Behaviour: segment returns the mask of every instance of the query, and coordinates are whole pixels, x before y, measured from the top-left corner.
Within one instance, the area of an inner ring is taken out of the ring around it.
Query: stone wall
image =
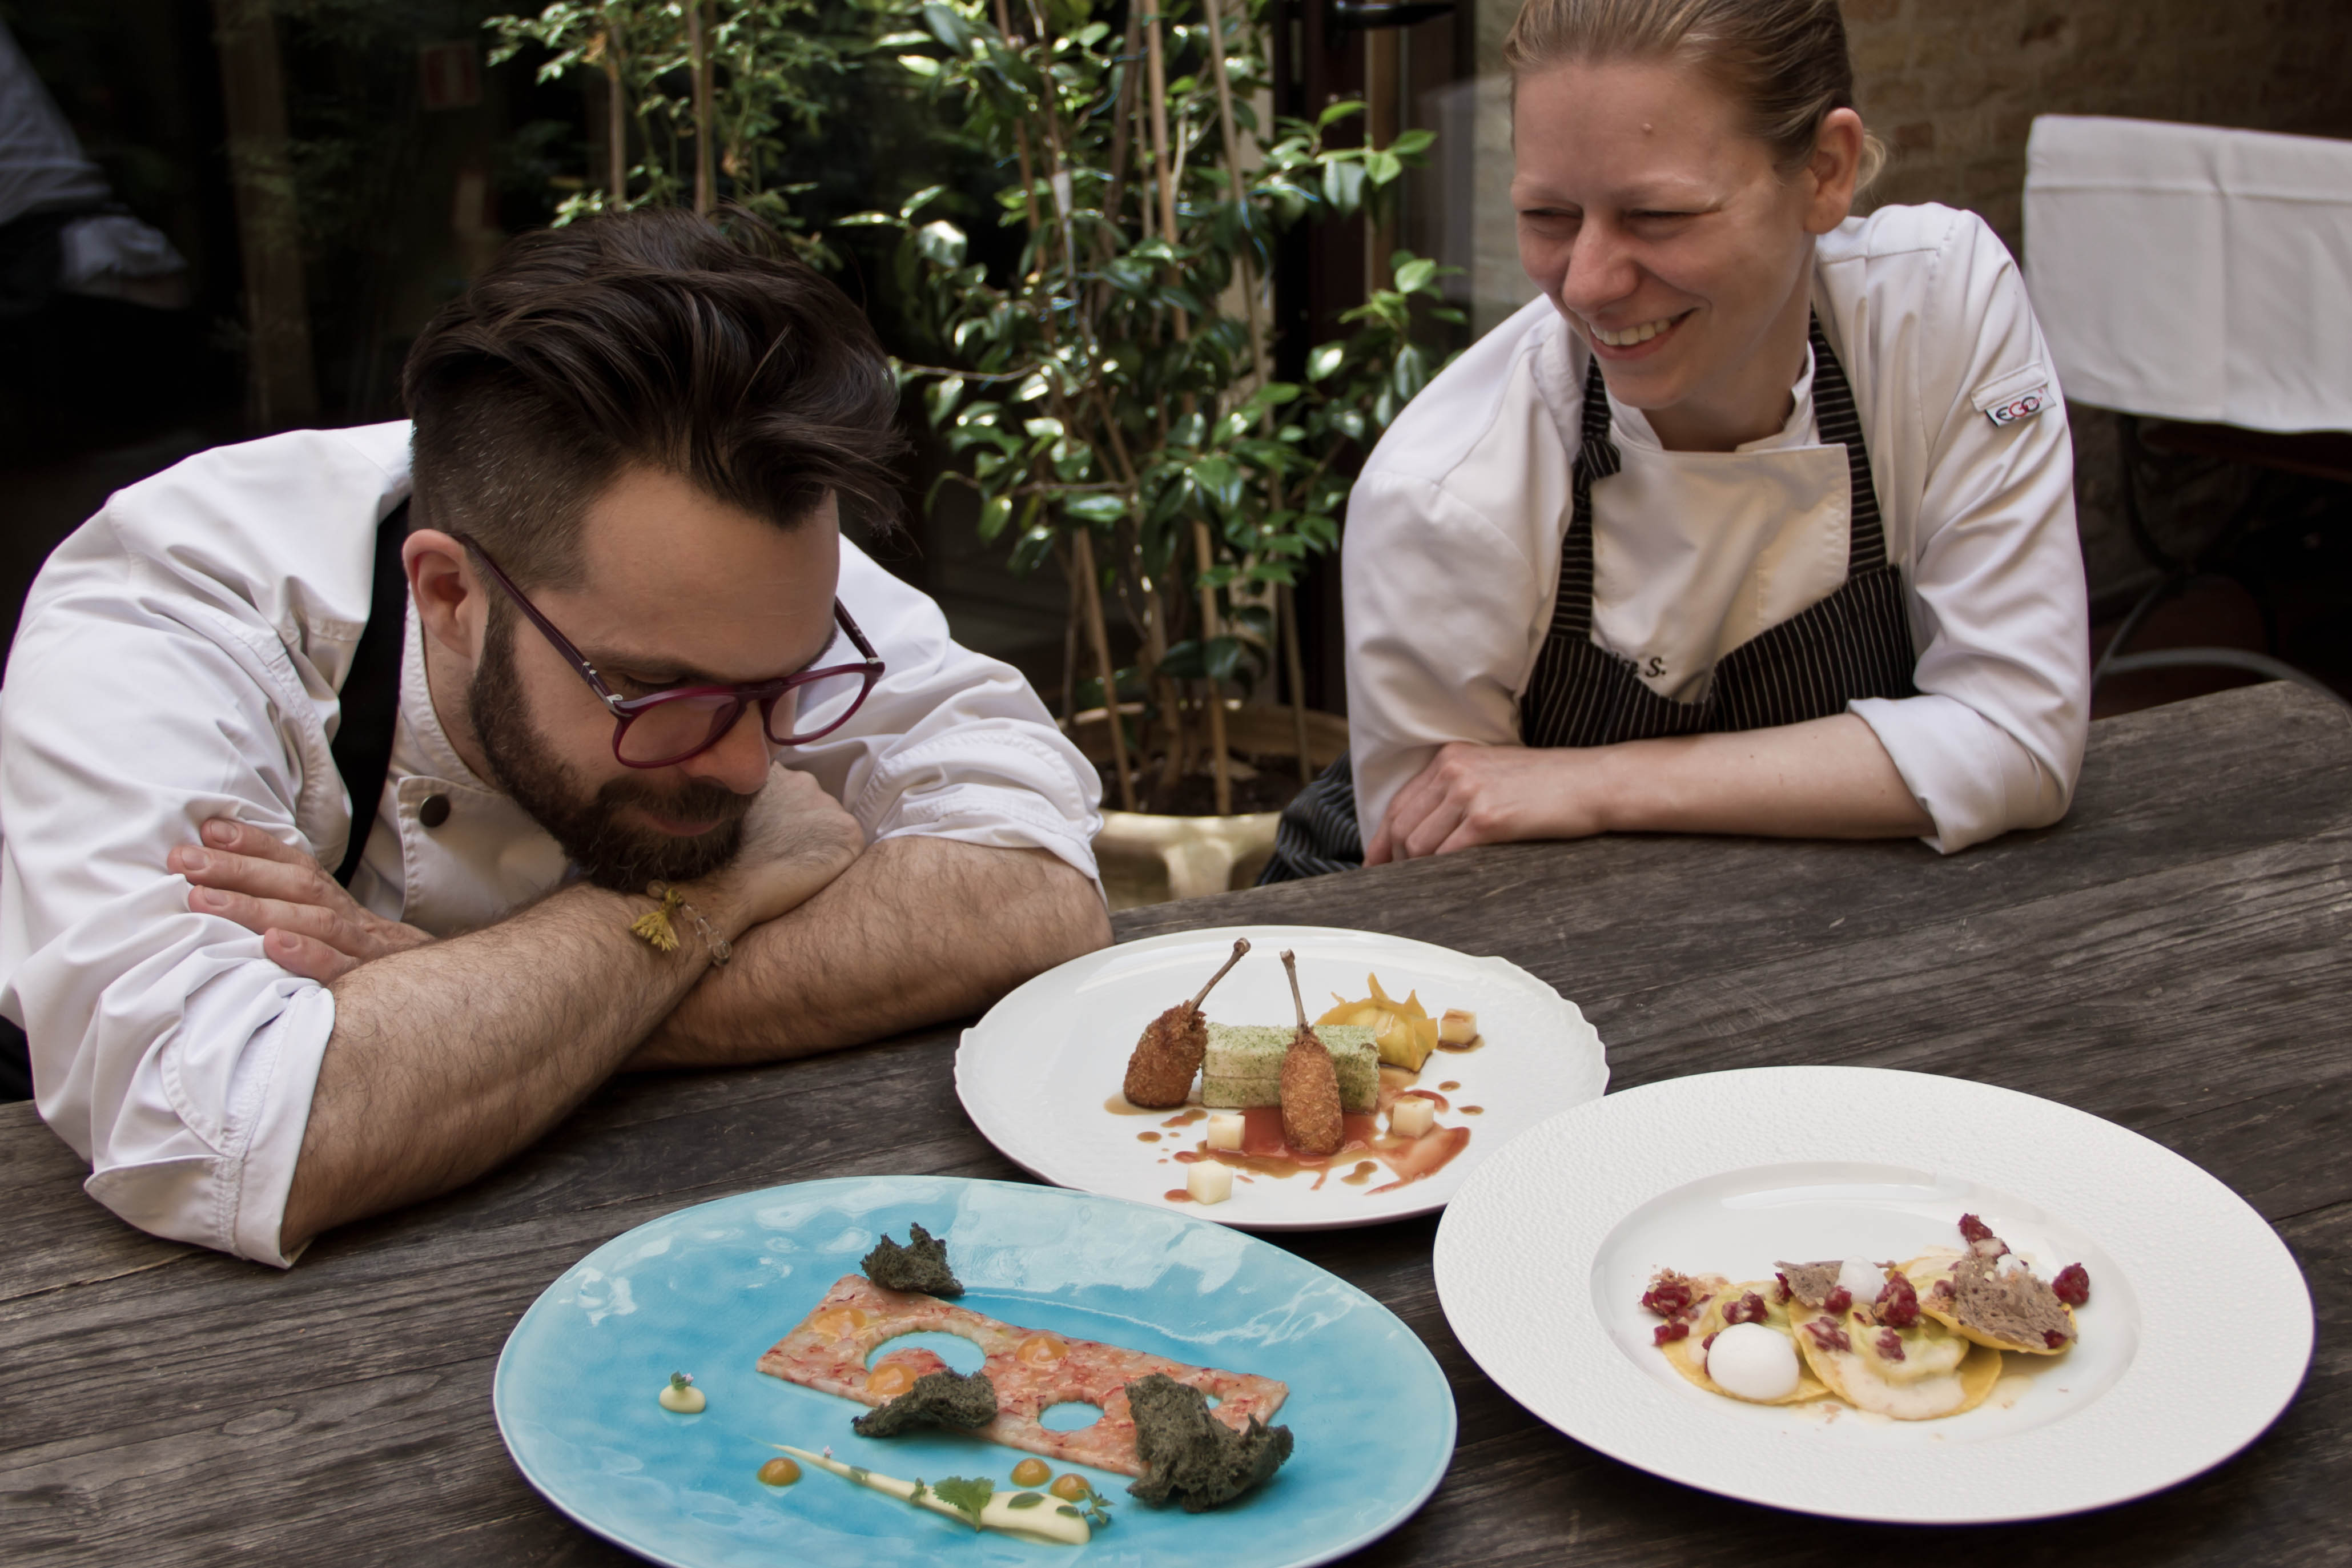
[[[1872,195],[1884,202],[1937,202],[1976,209],[2019,251],[2026,142],[2032,117],[2044,113],[2103,114],[2352,138],[2352,0],[1844,0],[1860,109],[1892,156]],[[1533,295],[1517,267],[1500,47],[1517,8],[1516,0],[1477,0],[1475,19],[1481,81],[1475,86],[1477,128],[1469,305],[1482,331]],[[2119,515],[2116,417],[2074,405],[2078,506],[2094,597],[2114,602],[2149,573],[2124,533]],[[2188,542],[2199,523],[2157,497],[2151,520],[2160,534]]]

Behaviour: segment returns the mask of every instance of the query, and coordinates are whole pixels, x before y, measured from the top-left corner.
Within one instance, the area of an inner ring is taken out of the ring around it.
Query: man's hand
[[[1577,838],[1606,831],[1599,784],[1601,749],[1541,749],[1454,742],[1447,744],[1395,797],[1364,855],[1367,866],[1451,852],[1480,845],[1535,838]]]
[[[193,883],[188,903],[194,912],[225,917],[263,936],[266,955],[288,971],[327,984],[373,959],[430,943],[432,936],[414,927],[382,919],[362,908],[308,854],[252,826],[217,817],[202,826],[203,847],[180,846],[167,856],[167,868]]]
[[[730,904],[739,931],[777,919],[800,906],[834,881],[855,862],[866,847],[862,827],[811,775],[778,764],[772,766],[768,782],[744,819],[740,847],[734,863],[709,879]]]

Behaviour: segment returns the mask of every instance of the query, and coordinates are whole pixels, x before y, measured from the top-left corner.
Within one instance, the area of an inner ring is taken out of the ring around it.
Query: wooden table
[[[1963,1549],[2032,1564],[2344,1563],[2352,1559],[2347,1327],[2352,1317],[2352,1153],[2344,1017],[2352,931],[2352,726],[2338,707],[2273,684],[2101,722],[2070,820],[1944,859],[1915,843],[1836,845],[1633,838],[1516,847],[1134,912],[1118,921],[1122,939],[1202,925],[1282,921],[1361,926],[1511,958],[1579,1001],[1606,1041],[1618,1089],[1698,1070],[1780,1063],[1860,1063],[1969,1077],[2053,1098],[2135,1128],[2198,1163],[2244,1194],[2284,1236],[2310,1277],[2322,1327],[2310,1379],[2280,1424],[2237,1460],[2158,1498],[2078,1520],[1939,1536],[1783,1514],[1682,1489],[1593,1453],[1527,1415],[1467,1361],[1437,1308],[1429,1262],[1433,1221],[1279,1239],[1386,1302],[1427,1342],[1452,1381],[1462,1419],[1453,1470],[1432,1502],[1360,1563],[1759,1563]],[[80,1167],[24,1106],[0,1108],[9,1221],[0,1285],[0,1559],[11,1563],[612,1563],[632,1560],[556,1516],[514,1472],[490,1416],[491,1368],[507,1331],[544,1285],[600,1242],[681,1205],[798,1178],[885,1172],[1018,1177],[962,1117],[950,1084],[951,1028],[775,1068],[619,1081],[511,1167],[446,1200],[331,1236],[284,1274],[138,1236],[79,1194]]]

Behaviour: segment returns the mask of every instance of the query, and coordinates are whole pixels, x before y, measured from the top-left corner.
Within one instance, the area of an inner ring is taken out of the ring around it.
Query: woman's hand
[[[224,917],[263,936],[265,955],[289,972],[327,984],[371,960],[429,943],[435,939],[419,929],[381,918],[365,910],[310,856],[255,826],[229,819],[211,819],[201,826],[202,847],[179,847],[167,856],[167,868],[193,884],[187,905],[194,912]]]
[[[1395,797],[1364,856],[1367,866],[1451,852],[1480,845],[1535,838],[1577,838],[1608,830],[1602,809],[1601,754],[1609,749],[1539,749],[1449,742]]]

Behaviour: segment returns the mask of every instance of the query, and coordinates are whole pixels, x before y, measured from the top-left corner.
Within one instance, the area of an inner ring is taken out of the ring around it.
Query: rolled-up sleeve
[[[1923,344],[1909,356],[1927,457],[1909,572],[1920,652],[1914,699],[1856,700],[1851,709],[1870,725],[1937,830],[1927,842],[1949,853],[2017,828],[2053,824],[2068,810],[2087,737],[2089,691],[2087,596],[2075,521],[2071,447],[2063,400],[2021,279],[2004,248],[1979,222],[1961,222],[1941,263],[1954,285],[1936,289],[1916,324]],[[1997,425],[1986,406],[2039,388],[2044,396],[2042,412]]]
[[[866,702],[844,728],[785,759],[835,794],[873,840],[914,836],[942,837],[991,847],[1045,849],[1091,879],[1099,879],[1092,842],[1101,826],[1099,774],[1059,730],[1037,695],[1013,667],[956,645],[935,602],[897,580],[845,541],[839,595],[887,667]]]
[[[324,761],[314,701],[272,635],[197,605],[178,618],[131,586],[119,557],[110,568],[68,567],[37,593],[12,652],[0,716],[0,1009],[19,1018],[31,1043],[38,1108],[50,1127],[92,1165],[87,1191],[130,1223],[156,1234],[284,1267],[279,1226],[334,1014],[331,993],[263,958],[259,938],[227,921],[190,912],[187,882],[164,869],[165,857],[211,816],[238,817],[292,843],[305,789],[339,788]]]

